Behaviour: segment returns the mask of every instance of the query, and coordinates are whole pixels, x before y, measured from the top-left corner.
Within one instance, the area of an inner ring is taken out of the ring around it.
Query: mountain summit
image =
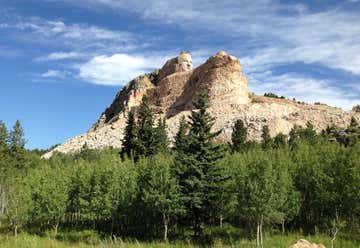
[[[139,76],[131,81],[118,93],[113,101],[87,133],[73,138],[58,146],[43,156],[45,158],[51,157],[54,152],[69,153],[80,151],[86,145],[90,148],[120,147],[122,135],[125,126],[128,110],[139,107],[143,96],[147,96],[155,112],[157,117],[166,117],[169,137],[171,141],[177,131],[180,118],[184,115],[189,115],[192,108],[192,101],[199,93],[204,91],[208,93],[210,106],[209,110],[216,119],[214,129],[222,129],[222,133],[218,136],[218,141],[223,142],[230,140],[233,122],[241,118],[248,127],[248,138],[254,140],[260,140],[262,127],[268,125],[272,136],[279,133],[288,134],[294,125],[304,126],[309,121],[313,124],[316,130],[320,131],[330,125],[341,127],[348,126],[352,115],[360,121],[360,114],[352,111],[345,111],[324,105],[310,105],[290,100],[270,97],[259,96],[249,93],[247,77],[243,74],[240,62],[237,58],[222,51],[210,57],[204,64],[194,69],[190,52],[181,52],[180,55],[167,61],[162,68],[151,73]]]

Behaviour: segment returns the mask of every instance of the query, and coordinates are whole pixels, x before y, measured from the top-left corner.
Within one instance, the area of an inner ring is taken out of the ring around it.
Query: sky
[[[360,0],[315,0],[309,1],[281,0],[196,0],[155,0],[149,1],[131,0],[0,0],[0,118],[10,128],[18,118],[21,122],[26,134],[27,148],[46,148],[87,131],[111,102],[119,90],[134,77],[161,67],[166,60],[184,51],[191,51],[195,65],[199,65],[216,52],[223,50],[239,58],[245,75],[249,78],[250,91],[260,94],[271,92],[310,103],[319,102],[349,110],[355,105],[360,103]]]

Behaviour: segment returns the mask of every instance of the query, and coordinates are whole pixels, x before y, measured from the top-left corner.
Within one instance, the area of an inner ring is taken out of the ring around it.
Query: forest
[[[247,137],[247,128],[243,120],[236,120],[233,126],[232,141],[227,144],[219,144],[214,141],[222,130],[213,130],[214,119],[207,110],[208,106],[206,95],[202,94],[194,104],[195,108],[189,117],[180,121],[179,130],[172,145],[167,136],[165,119],[156,120],[152,109],[145,98],[138,110],[129,112],[122,149],[90,150],[85,143],[81,152],[74,154],[56,154],[48,160],[41,159],[42,151],[25,149],[25,134],[18,120],[10,131],[4,123],[0,121],[0,233],[10,233],[15,238],[23,232],[41,236],[49,233],[58,240],[74,240],[81,234],[107,239],[138,240],[145,242],[190,242],[194,244],[211,245],[219,240],[230,243],[243,239],[251,240],[255,247],[265,247],[269,236],[296,233],[303,235],[322,235],[328,238],[330,244],[335,247],[339,240],[351,241],[358,247],[360,243],[360,127],[354,117],[345,130],[330,126],[318,134],[310,122],[305,126],[295,126],[288,135],[280,133],[272,138],[267,125],[263,126],[261,142],[249,141]]]

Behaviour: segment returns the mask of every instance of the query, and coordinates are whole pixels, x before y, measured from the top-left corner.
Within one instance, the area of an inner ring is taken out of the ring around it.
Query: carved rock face
[[[184,51],[178,56],[168,60],[162,68],[151,73],[137,77],[126,85],[116,96],[112,104],[107,108],[98,121],[87,133],[73,138],[44,155],[44,159],[51,157],[54,151],[65,153],[79,152],[86,143],[90,148],[121,147],[122,134],[126,124],[127,113],[132,108],[136,109],[140,105],[143,95],[147,96],[153,106],[156,117],[161,117],[166,119],[170,141],[176,134],[180,118],[184,115],[189,115],[193,107],[192,102],[199,92],[208,92],[210,106],[209,110],[212,116],[216,118],[213,130],[223,130],[218,138],[218,142],[228,142],[231,138],[233,122],[241,118],[248,127],[248,136],[250,140],[261,140],[262,127],[268,124],[272,137],[281,132],[287,135],[294,125],[305,126],[308,120],[312,123],[317,131],[324,129],[329,125],[334,125],[340,128],[347,127],[353,115],[360,121],[360,113],[344,111],[326,106],[314,105],[301,105],[289,100],[263,97],[253,95],[249,98],[248,81],[242,71],[242,67],[239,60],[223,51],[221,51],[208,59],[205,63],[194,69],[190,53]],[[306,247],[300,242],[295,248]]]
[[[190,54],[186,52],[182,52],[178,57],[178,64],[179,68],[178,71],[191,71],[193,68],[193,63],[192,58]]]

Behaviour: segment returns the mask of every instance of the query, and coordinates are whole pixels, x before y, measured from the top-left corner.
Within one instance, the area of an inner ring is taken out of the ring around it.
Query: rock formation
[[[148,97],[155,111],[157,117],[166,117],[169,137],[171,141],[177,130],[180,117],[189,114],[193,106],[192,101],[200,92],[204,91],[208,93],[210,105],[209,111],[217,119],[214,126],[215,130],[222,129],[222,133],[218,138],[219,142],[229,141],[233,124],[236,119],[242,119],[248,126],[248,138],[260,141],[262,125],[268,125],[273,136],[280,132],[287,134],[294,125],[305,125],[309,120],[318,131],[324,129],[329,125],[334,125],[340,127],[345,127],[349,124],[351,116],[355,116],[360,121],[360,113],[342,110],[322,105],[312,105],[300,104],[290,100],[265,97],[249,94],[247,77],[242,73],[242,66],[237,58],[220,51],[194,70],[190,53],[184,51],[177,57],[168,60],[162,68],[151,73],[139,76],[127,84],[116,96],[111,104],[87,133],[70,139],[44,155],[45,159],[51,157],[53,152],[70,153],[79,151],[85,144],[90,148],[120,147],[123,130],[125,126],[127,113],[130,109],[138,107],[144,95]]]
[[[308,241],[304,239],[300,239],[297,243],[289,247],[290,248],[325,248],[325,246],[321,244],[317,244],[311,243]]]

